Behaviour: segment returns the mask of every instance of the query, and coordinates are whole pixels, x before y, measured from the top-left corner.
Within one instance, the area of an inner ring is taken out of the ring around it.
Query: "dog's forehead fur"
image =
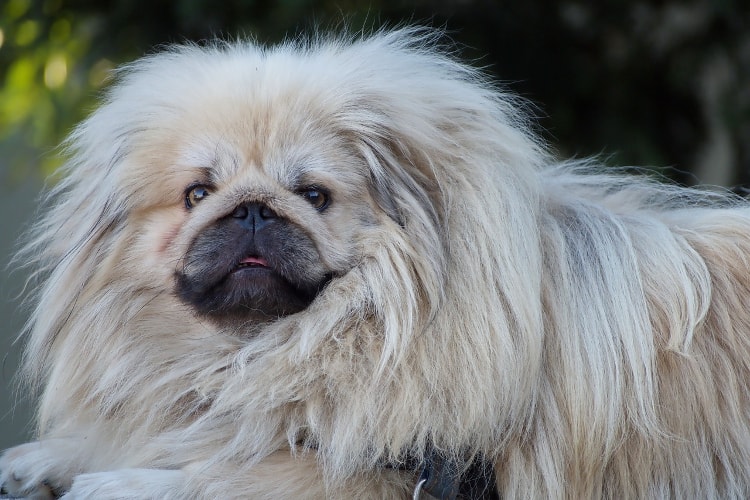
[[[101,110],[103,114],[125,114],[123,122],[132,119],[136,133],[130,136],[130,144],[124,146],[133,160],[118,172],[128,185],[127,178],[134,178],[132,182],[141,188],[142,179],[149,176],[149,170],[156,168],[160,173],[173,171],[176,191],[182,190],[189,183],[206,183],[217,187],[239,183],[273,182],[277,188],[293,189],[318,184],[334,187],[343,195],[362,196],[368,177],[367,165],[356,153],[354,145],[335,118],[336,108],[327,108],[301,84],[305,77],[303,72],[285,82],[257,82],[268,79],[256,74],[233,70],[233,65],[257,66],[251,56],[239,63],[223,53],[219,53],[216,71],[226,71],[228,76],[202,83],[201,75],[194,75],[188,84],[174,93],[154,100],[140,100],[138,95],[126,97],[137,104],[135,112],[113,108]],[[151,84],[150,79],[159,77],[144,69],[124,79],[122,85],[114,92],[137,93]],[[142,115],[159,117],[141,121]],[[288,92],[279,92],[282,86],[289,86]],[[227,85],[227,80],[235,80],[237,85]],[[163,186],[158,186],[158,191],[163,194]],[[164,114],[161,108],[170,110]]]

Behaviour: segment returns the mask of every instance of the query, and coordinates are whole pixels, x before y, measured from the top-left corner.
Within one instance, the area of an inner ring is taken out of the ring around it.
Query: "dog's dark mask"
[[[181,268],[176,271],[176,289],[178,296],[200,314],[221,322],[251,319],[271,319],[299,312],[308,306],[330,279],[331,275],[322,264],[319,253],[313,241],[299,226],[278,215],[266,205],[252,202],[240,205],[233,212],[218,220],[195,238],[185,256]]]

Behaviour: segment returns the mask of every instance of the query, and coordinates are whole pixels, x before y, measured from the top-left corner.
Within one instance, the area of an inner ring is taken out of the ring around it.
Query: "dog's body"
[[[28,375],[45,385],[39,413],[40,441],[8,450],[0,461],[3,481],[12,494],[68,493],[71,498],[402,498],[412,494],[419,471],[402,465],[436,451],[458,463],[478,455],[493,463],[499,492],[509,498],[748,498],[750,489],[750,204],[732,197],[661,185],[641,178],[597,174],[581,163],[555,164],[529,132],[514,102],[474,71],[437,52],[424,32],[403,29],[357,41],[326,40],[264,51],[251,44],[180,48],[139,61],[124,73],[104,104],[71,136],[72,160],[25,252],[44,279],[30,327],[27,354]]]

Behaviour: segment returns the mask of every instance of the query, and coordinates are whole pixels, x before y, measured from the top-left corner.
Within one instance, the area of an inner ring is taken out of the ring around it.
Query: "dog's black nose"
[[[240,205],[232,212],[231,217],[249,230],[256,232],[268,224],[274,221],[278,218],[277,214],[266,205],[262,203],[253,202]]]

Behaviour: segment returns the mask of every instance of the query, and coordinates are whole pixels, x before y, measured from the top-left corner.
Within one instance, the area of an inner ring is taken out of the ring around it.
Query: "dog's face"
[[[182,266],[176,270],[176,287],[178,295],[200,313],[212,318],[243,317],[267,317],[282,316],[303,310],[332,277],[332,271],[324,263],[315,241],[304,224],[295,222],[291,217],[272,207],[272,203],[251,196],[240,201],[226,213],[221,213],[194,238],[183,257]],[[325,189],[310,184],[295,191],[307,200],[317,212],[324,212],[330,204],[330,196]],[[187,210],[192,211],[200,201],[209,195],[211,188],[201,184],[188,187],[185,200]]]
[[[242,155],[243,141],[239,138],[234,144],[224,144],[216,154],[224,157],[210,160],[210,166],[185,187],[182,210],[184,225],[177,230],[181,237],[179,261],[175,269],[175,290],[179,298],[200,314],[219,322],[272,319],[301,311],[310,304],[331,279],[346,272],[357,258],[358,227],[363,220],[373,216],[366,192],[357,192],[365,179],[343,184],[331,176],[331,164],[341,165],[341,159],[326,158],[313,151],[300,157],[285,157],[290,151],[282,145],[274,146],[266,144],[268,155],[254,161]],[[315,169],[318,164],[327,168]],[[255,138],[246,138],[250,144]]]
[[[309,234],[304,225],[293,222],[287,215],[280,214],[265,201],[243,201],[226,214],[222,214],[195,237],[183,258],[183,266],[176,271],[176,286],[178,295],[199,312],[212,318],[243,317],[264,317],[283,316],[304,309],[331,278],[331,270],[325,266],[315,241]],[[323,212],[330,204],[328,192],[313,185],[299,189],[299,194],[307,199],[318,212]],[[202,184],[187,188],[186,208],[191,211],[199,201],[209,195],[211,189]]]
[[[172,116],[161,117],[151,132],[132,142],[131,160],[121,172],[121,184],[131,190],[127,199],[137,202],[130,214],[129,226],[137,230],[139,243],[123,250],[133,254],[134,271],[147,280],[160,276],[160,286],[174,295],[177,308],[186,306],[199,317],[224,327],[257,324],[302,311],[309,306],[331,281],[345,274],[364,257],[367,241],[389,216],[378,204],[378,189],[353,139],[315,99],[283,94],[274,99],[265,94],[247,95],[220,88],[215,102],[207,95],[202,103],[183,107]]]

